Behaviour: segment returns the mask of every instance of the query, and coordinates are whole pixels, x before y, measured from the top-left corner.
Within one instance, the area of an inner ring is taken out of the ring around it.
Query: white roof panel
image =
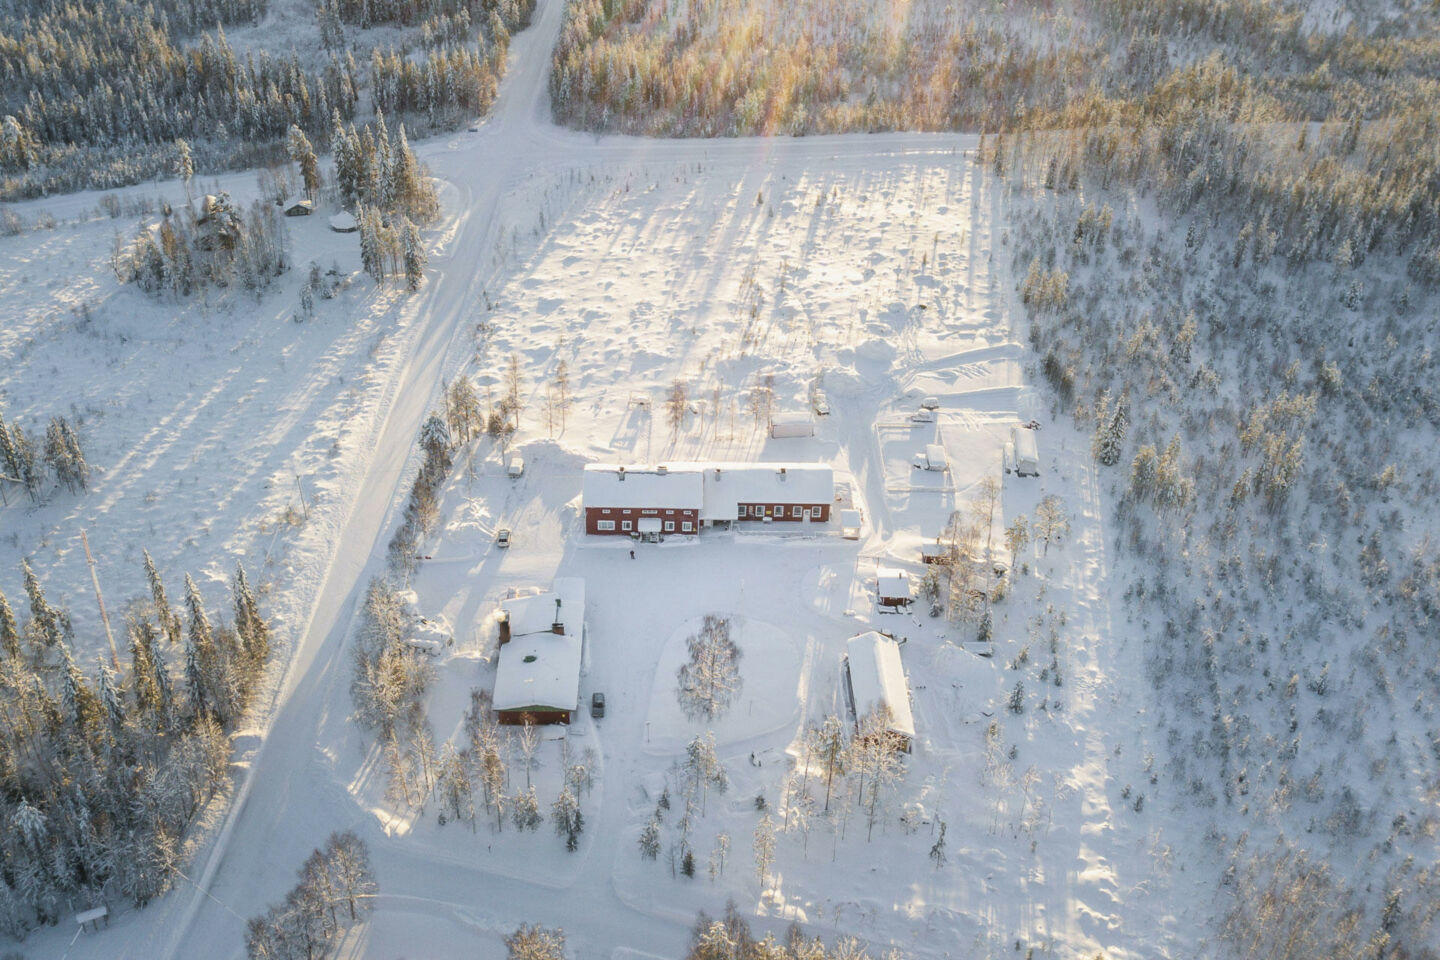
[[[850,639],[848,643],[848,666],[857,719],[866,715],[882,704],[889,709],[891,717],[890,730],[911,738],[915,738],[915,727],[910,703],[908,682],[904,674],[899,644],[873,631]]]
[[[647,509],[700,509],[702,504],[702,481],[698,470],[667,469],[663,474],[654,467],[601,464],[587,464],[584,469],[582,494],[585,507]]]

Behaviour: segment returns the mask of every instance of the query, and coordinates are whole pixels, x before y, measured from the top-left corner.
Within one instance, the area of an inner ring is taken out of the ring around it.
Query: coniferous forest
[[[81,5],[42,0],[13,0],[0,6],[0,199],[18,199],[78,189],[110,189],[179,170],[181,139],[188,142],[197,173],[243,169],[284,158],[288,131],[296,126],[322,147],[328,145],[336,114],[347,121],[366,117],[377,107],[426,131],[450,128],[489,108],[502,72],[510,32],[527,24],[533,5],[510,0],[426,0],[404,3],[318,3],[314,15],[322,42],[320,50],[264,49],[264,38],[239,48],[228,36],[253,32],[270,21],[266,0],[161,0],[151,3],[109,0]],[[385,30],[385,48],[370,30],[384,24],[402,28]]]
[[[54,606],[28,564],[22,565],[25,598],[12,603],[0,593],[0,824],[0,930],[19,939],[32,929],[101,903],[144,905],[170,887],[182,862],[188,827],[209,801],[227,788],[231,732],[241,722],[269,656],[270,630],[243,567],[237,564],[230,583],[227,616],[214,616],[196,583],[186,575],[182,603],[172,606],[160,575],[147,553],[144,558],[151,596],[131,603],[115,638],[116,652],[89,663],[77,662],[73,650],[95,647],[87,637],[77,642],[68,613]]]

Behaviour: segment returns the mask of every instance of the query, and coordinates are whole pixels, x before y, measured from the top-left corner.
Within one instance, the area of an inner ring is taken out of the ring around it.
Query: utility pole
[[[88,544],[88,535],[83,527],[81,531],[82,543],[89,567],[100,613],[109,645],[112,659],[112,667],[119,671],[118,655],[107,611],[104,603],[95,562]]]
[[[294,475],[297,488],[302,505],[304,518],[308,523],[308,505],[306,502],[304,493],[299,474],[297,471]]]

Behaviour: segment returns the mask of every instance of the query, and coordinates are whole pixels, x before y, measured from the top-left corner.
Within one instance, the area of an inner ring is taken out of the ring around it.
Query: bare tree
[[[520,423],[520,414],[523,408],[521,398],[522,382],[519,354],[511,353],[505,373],[504,385],[506,393],[502,403],[508,416],[513,419],[513,430],[518,431]]]
[[[730,619],[711,614],[704,617],[700,630],[688,639],[689,662],[681,666],[677,673],[677,696],[681,706],[691,718],[714,719],[724,712],[738,696],[742,686],[739,668],[741,652],[730,636]]]
[[[1052,541],[1059,542],[1070,530],[1070,521],[1059,498],[1052,494],[1045,497],[1037,507],[1036,518],[1032,527],[1035,538],[1044,542],[1044,555],[1048,555],[1048,548]]]
[[[562,929],[548,929],[537,926],[522,926],[505,939],[508,952],[508,960],[564,960],[565,937]]]
[[[688,389],[684,381],[678,378],[673,381],[665,403],[667,425],[670,427],[672,441],[678,438],[678,434],[683,425],[689,405]]]

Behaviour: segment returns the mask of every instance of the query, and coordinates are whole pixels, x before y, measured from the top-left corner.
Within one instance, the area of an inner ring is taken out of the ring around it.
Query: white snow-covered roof
[[[579,578],[556,578],[550,591],[502,600],[500,607],[510,618],[511,639],[500,648],[493,697],[493,707],[499,712],[531,708],[574,710],[578,708],[585,598],[584,580]],[[552,627],[556,621],[564,624],[564,635],[554,633]]]
[[[330,217],[328,222],[332,230],[339,232],[350,232],[358,229],[358,221],[352,214],[342,211]]]
[[[843,528],[853,528],[857,529],[861,527],[863,521],[861,511],[854,509],[847,509],[840,511],[840,523]]]
[[[828,464],[787,462],[712,462],[691,464],[675,464],[675,468],[696,468],[702,470],[704,479],[701,520],[734,520],[738,518],[737,504],[831,504],[834,497],[833,470]]]
[[[702,482],[698,470],[677,470],[665,465],[663,473],[660,466],[624,466],[609,464],[587,464],[584,469],[582,492],[585,507],[615,508],[700,509],[702,502]]]
[[[909,598],[911,594],[908,574],[904,571],[881,568],[877,574],[877,591],[880,597],[889,599],[898,598]]]
[[[941,543],[928,541],[921,544],[920,552],[923,557],[941,557],[948,556],[950,549],[949,545]]]
[[[588,464],[584,470],[583,501],[587,507],[632,508],[698,508],[701,520],[735,520],[738,516],[737,504],[830,504],[834,497],[833,469],[827,464],[791,462],[691,462],[687,461],[648,466],[624,466],[624,481],[620,480],[620,465]]]
[[[849,639],[847,646],[848,668],[857,721],[883,704],[890,712],[890,730],[913,739],[916,732],[910,704],[908,683],[902,665],[899,644],[877,632],[872,631]]]
[[[937,444],[927,444],[925,450],[925,456],[931,465],[944,465],[947,461],[944,446]]]

